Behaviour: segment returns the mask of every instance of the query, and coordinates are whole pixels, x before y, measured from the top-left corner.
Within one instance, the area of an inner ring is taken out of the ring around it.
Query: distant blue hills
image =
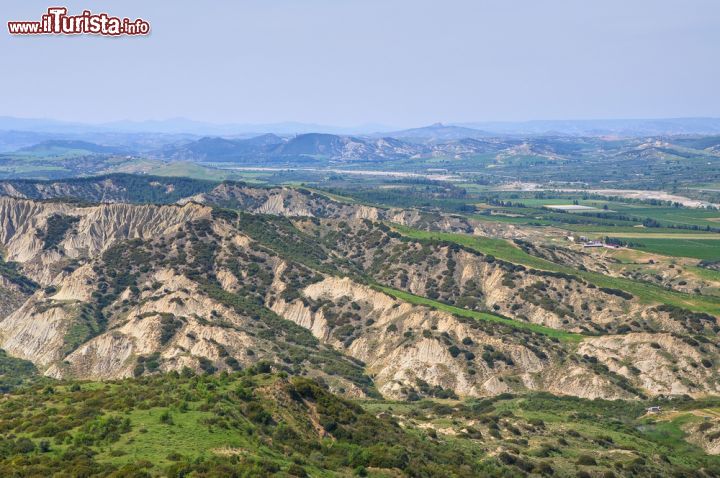
[[[438,124],[401,130],[381,125],[371,124],[348,127],[296,122],[288,122],[257,124],[233,123],[223,124],[198,121],[180,118],[140,121],[119,121],[97,124],[70,122],[48,119],[19,118],[0,115],[0,131],[26,132],[81,135],[91,133],[109,133],[140,134],[145,133],[205,136],[239,136],[249,137],[269,133],[282,136],[310,133],[323,133],[341,135],[361,135],[421,138],[455,139],[504,135],[555,135],[588,136],[616,135],[623,136],[646,136],[688,134],[720,134],[720,118],[691,117],[687,118],[570,120],[539,120],[519,122],[475,122]]]

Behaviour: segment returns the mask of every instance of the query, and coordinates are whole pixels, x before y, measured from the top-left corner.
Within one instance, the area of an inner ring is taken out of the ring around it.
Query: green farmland
[[[687,257],[706,260],[715,260],[720,259],[720,238],[715,239],[657,238],[641,238],[639,239],[628,239],[638,244],[634,248],[648,252],[677,257]],[[618,236],[622,239],[624,237]]]
[[[581,271],[528,254],[522,250],[505,240],[480,237],[457,233],[448,233],[433,231],[424,231],[396,225],[391,226],[406,237],[422,240],[433,240],[453,242],[485,254],[492,255],[500,259],[529,267],[550,271],[572,274],[598,286],[622,290],[630,293],[644,301],[649,302],[663,303],[692,310],[716,315],[720,315],[720,299],[712,297],[692,295],[668,290],[653,284],[631,280],[626,278],[610,276],[590,271]]]

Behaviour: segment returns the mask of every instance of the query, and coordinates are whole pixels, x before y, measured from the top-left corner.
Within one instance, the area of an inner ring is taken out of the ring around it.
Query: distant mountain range
[[[377,161],[437,155],[448,156],[459,156],[497,151],[522,143],[518,140],[485,140],[469,138],[447,139],[457,135],[457,131],[455,135],[448,133],[424,138],[426,141],[417,141],[424,137],[411,135],[402,139],[391,137],[364,137],[346,136],[318,133],[303,134],[288,138],[284,138],[271,134],[248,139],[230,139],[214,137],[207,137],[181,145],[170,145],[153,154],[159,158],[169,160],[179,160],[248,163],[267,162],[295,162],[316,159],[327,159],[335,161]],[[464,128],[443,127],[442,131],[453,130],[464,130]]]
[[[592,151],[603,156],[609,143],[605,138],[623,138],[623,154],[662,158],[666,155],[688,156],[680,149],[689,148],[699,150],[691,154],[717,156],[719,150],[720,119],[696,119],[660,120],[555,121],[516,123],[482,123],[463,126],[438,123],[418,128],[358,135],[317,132],[294,134],[278,134],[271,132],[261,134],[205,135],[170,133],[96,131],[81,133],[0,131],[0,152],[49,158],[87,156],[132,156],[165,161],[187,161],[205,163],[231,163],[250,166],[265,165],[313,164],[320,162],[376,162],[424,158],[470,158],[488,153],[497,159],[520,157],[538,157],[552,160],[574,158]],[[27,126],[38,126],[31,120],[20,120]],[[11,121],[7,118],[0,118],[0,128]],[[553,128],[555,133],[533,134]],[[707,134],[689,134],[703,129]],[[505,127],[503,134],[492,132]],[[527,134],[514,134],[524,130]]]
[[[73,151],[83,154],[126,154],[129,152],[126,148],[100,145],[86,141],[74,140],[46,140],[31,146],[19,149],[17,153],[23,153],[47,155],[52,155],[55,151],[59,154],[66,154]]]
[[[191,134],[201,136],[255,136],[265,133],[272,133],[280,135],[290,135],[317,132],[340,134],[357,134],[390,130],[388,126],[376,124],[368,124],[355,127],[344,127],[309,123],[291,122],[267,123],[263,124],[231,123],[214,123],[198,121],[182,118],[159,120],[133,121],[118,121],[94,124],[62,121],[49,119],[18,118],[14,117],[0,116],[0,131],[30,131],[38,133],[82,134],[97,133],[145,133],[168,134]]]
[[[156,150],[168,144],[186,143],[200,138],[201,136],[185,134],[135,133],[100,132],[72,133],[58,133],[35,131],[22,131],[16,130],[4,131],[0,129],[0,153],[14,152],[26,148],[30,148],[47,141],[77,141],[118,148],[125,151],[144,152]]]
[[[312,133],[320,133],[377,137],[381,136],[425,140],[441,140],[495,136],[517,135],[521,136],[534,135],[603,136],[613,135],[624,136],[647,136],[689,134],[720,134],[720,118],[611,119],[589,120],[540,120],[520,122],[479,122],[436,124],[425,127],[397,130],[385,125],[369,124],[352,127],[344,127],[296,122],[289,122],[258,124],[236,123],[212,123],[179,118],[160,120],[134,121],[119,121],[96,124],[69,122],[47,119],[37,119],[0,116],[0,132],[5,131],[80,135],[101,134],[137,134],[141,133],[166,134],[187,134],[199,136],[224,136],[247,137],[270,133],[282,136]]]
[[[204,137],[163,135],[153,141],[139,142],[134,135],[134,142],[123,143],[119,138],[100,137],[98,143],[74,139],[48,139],[17,149],[14,154],[48,157],[103,156],[135,156],[164,161],[186,161],[204,163],[231,163],[249,166],[303,164],[322,162],[373,162],[440,157],[458,159],[490,154],[497,159],[517,157],[536,157],[554,160],[576,158],[586,154],[604,155],[611,154],[650,157],[663,157],[668,154],[684,157],[688,155],[716,157],[720,148],[720,136],[678,136],[656,137],[649,141],[646,137],[630,138],[613,145],[601,138],[561,136],[484,136],[483,131],[455,126],[434,125],[427,127],[395,132],[390,136],[375,135],[357,136],[316,133],[282,136],[269,133],[249,138],[240,138],[209,136]],[[28,136],[28,141],[36,137]]]
[[[384,133],[377,133],[371,136],[379,136],[390,137],[427,142],[432,142],[472,138],[484,138],[491,137],[496,135],[490,132],[461,126],[449,125],[445,125],[441,123],[437,123],[428,126],[403,130]]]

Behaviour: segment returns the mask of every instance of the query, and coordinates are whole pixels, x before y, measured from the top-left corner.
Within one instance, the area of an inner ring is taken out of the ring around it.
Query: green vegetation
[[[486,298],[474,280],[459,284],[457,257],[462,248],[482,253],[479,263],[494,263],[504,286],[515,290],[512,307],[532,304],[574,319],[557,294],[566,293],[536,284],[517,286],[527,268],[535,275],[566,278],[576,292],[586,285],[624,299],[650,302],[691,335],[682,339],[696,347],[711,347],[708,337],[720,310],[720,299],[674,292],[652,284],[601,274],[565,264],[527,243],[361,221],[264,216],[215,207],[211,215],[253,239],[249,247],[224,244],[209,219],[185,224],[171,237],[121,242],[108,247],[94,266],[96,290],[88,304],[56,304],[78,310],[64,338],[66,354],[104,330],[150,290],[161,291],[161,284],[149,286],[153,271],[168,267],[197,284],[197,291],[236,313],[249,336],[270,350],[276,363],[263,360],[250,366],[217,344],[223,362],[197,356],[201,377],[188,370],[161,376],[166,361],[159,351],[136,357],[133,380],[103,383],[40,382],[32,365],[0,353],[0,390],[8,394],[0,404],[0,470],[44,477],[62,470],[75,476],[383,476],[640,476],[687,476],[701,468],[710,477],[720,472],[720,462],[685,440],[696,418],[686,410],[717,405],[680,399],[654,401],[681,411],[663,421],[643,416],[647,402],[593,401],[539,394],[458,401],[454,390],[418,378],[407,385],[408,403],[382,401],[363,363],[324,345],[306,329],[270,311],[267,296],[274,279],[273,265],[282,257],[284,287],[271,300],[300,301],[315,312],[321,308],[331,336],[348,346],[363,333],[363,305],[352,302],[339,306],[303,297],[302,289],[323,279],[323,274],[350,276],[402,301],[447,312],[465,323],[521,343],[543,361],[551,352],[563,360],[575,361],[637,397],[646,397],[633,380],[611,370],[595,358],[571,354],[585,336],[483,311]],[[522,212],[521,217],[480,215],[481,219],[598,230],[621,239],[620,230],[647,249],[654,247],[679,256],[707,259],[701,266],[710,268],[718,257],[697,244],[715,245],[712,234],[691,228],[707,228],[712,217],[688,216],[681,220],[670,213],[680,208],[590,198],[598,209],[590,213],[566,213],[544,209],[542,204],[566,202],[564,198],[534,198],[525,204],[491,204],[497,211]],[[368,191],[352,196],[328,195],[346,202],[375,199],[466,214],[475,213],[472,194],[449,186],[399,188],[380,197]],[[176,195],[203,192],[216,183],[113,178],[134,191],[126,197],[135,202],[167,202]],[[443,342],[452,356],[474,362],[473,375],[485,367],[501,371],[518,359],[491,344],[476,344],[467,336]],[[42,236],[46,250],[57,246],[73,224],[71,216],[52,215]],[[158,317],[159,346],[170,344],[190,318],[149,312]],[[352,402],[331,395],[321,378],[317,383],[301,376],[322,376],[337,391],[339,382],[363,391],[372,400]],[[37,286],[23,278],[16,265],[0,263],[0,273],[31,291]],[[229,329],[241,327],[214,311],[207,317],[194,317],[199,323]],[[422,296],[406,292],[412,274],[425,274]],[[419,227],[431,229],[439,216],[437,211],[424,210]],[[588,334],[638,330],[646,324],[631,328],[578,328]],[[217,275],[220,269],[234,276],[238,286],[223,289]],[[517,376],[496,374],[513,391],[523,387]],[[77,180],[78,195],[92,190],[91,183]],[[715,363],[704,356],[696,365],[709,370]],[[433,329],[403,332],[433,337]],[[705,277],[716,277],[716,271],[697,267]],[[682,237],[689,229],[700,237]],[[217,373],[225,365],[234,373]]]
[[[382,182],[373,187],[365,182],[325,187],[333,193],[352,198],[359,202],[384,207],[414,208],[460,214],[482,221],[538,226],[551,226],[575,232],[605,232],[610,235],[621,232],[632,233],[655,232],[671,233],[681,231],[709,232],[720,231],[719,214],[715,209],[683,207],[679,204],[657,199],[632,199],[615,196],[606,196],[588,191],[498,191],[487,185],[470,182],[449,184],[436,181],[417,179],[402,179]],[[545,207],[556,205],[577,205],[592,209],[566,211]],[[457,162],[465,167],[469,166],[464,162]]]
[[[287,378],[250,369],[242,373],[196,376],[188,370],[161,376],[102,383],[57,383],[20,389],[5,397],[0,406],[0,430],[6,438],[0,448],[0,468],[6,476],[51,476],[61,471],[69,476],[167,476],[171,477],[194,476],[336,476],[365,475],[367,469],[374,469],[374,476],[389,476],[398,472],[408,476],[473,477],[497,466],[492,459],[472,450],[459,450],[444,441],[427,440],[421,434],[404,430],[390,417],[378,418],[356,404],[333,395],[316,382],[301,377]]]
[[[539,393],[516,396],[508,394],[462,401],[442,399],[407,402],[376,400],[349,401],[331,394],[322,384],[305,378],[274,374],[261,365],[243,372],[197,375],[188,369],[163,375],[106,382],[47,382],[18,388],[5,395],[0,403],[0,432],[4,437],[0,451],[0,467],[7,476],[52,476],[131,477],[312,476],[323,477],[362,476],[389,478],[399,476],[433,477],[518,476],[528,473],[540,476],[574,476],[590,471],[600,476],[714,476],[720,473],[720,457],[708,455],[686,440],[688,428],[698,421],[691,413],[719,406],[718,399],[694,400],[685,397],[648,401],[590,400]],[[654,405],[678,411],[671,418],[645,416],[645,407]]]
[[[664,238],[635,238],[627,239],[621,235],[617,235],[619,239],[631,241],[633,244],[633,248],[649,252],[665,255],[679,257],[686,257],[709,260],[716,260],[720,259],[720,238],[708,239]]]
[[[393,228],[406,237],[422,240],[446,241],[459,244],[485,254],[492,255],[500,259],[538,269],[575,275],[599,287],[626,291],[645,301],[663,303],[680,307],[699,312],[703,312],[715,315],[720,315],[720,298],[705,296],[695,296],[667,290],[652,284],[635,281],[619,277],[613,277],[589,271],[577,270],[570,267],[554,263],[528,254],[521,249],[504,240],[473,236],[465,234],[418,230],[394,224]]]
[[[462,180],[461,186],[472,193],[482,192],[509,179],[544,184],[586,184],[590,187],[606,188],[609,183],[620,189],[663,190],[715,200],[720,165],[717,160],[717,137],[701,137],[691,141],[683,137],[662,138],[668,144],[648,146],[645,138],[626,138],[610,141],[603,138],[557,137],[501,138],[491,141],[470,142],[463,140],[429,144],[409,142],[397,137],[379,157],[372,144],[368,144],[368,155],[343,161],[343,172],[334,171],[341,138],[331,135],[301,135],[286,142],[257,143],[255,139],[241,140],[205,138],[185,144],[182,140],[172,140],[151,134],[145,136],[139,145],[136,138],[119,136],[115,140],[125,144],[119,147],[108,147],[77,141],[47,141],[22,151],[0,155],[0,177],[44,177],[53,179],[114,171],[180,175],[195,175],[202,178],[261,178],[271,184],[313,183],[324,188],[347,188],[372,190],[376,184],[411,185],[407,194],[393,196],[377,187],[374,198],[365,190],[357,192],[373,202],[407,202],[409,197],[416,204],[450,202],[458,199],[424,195],[423,188],[440,183],[418,177],[404,178],[347,174],[347,170],[364,170],[453,175]],[[168,160],[178,157],[189,158],[193,163],[151,159],[146,151],[162,152]],[[252,171],[236,171],[238,165],[278,170]],[[602,200],[584,192],[576,192],[575,197]],[[669,207],[673,205],[659,202],[656,206]],[[458,160],[458,148],[465,151]],[[456,206],[463,206],[461,197]]]
[[[39,233],[40,237],[44,242],[43,248],[46,250],[56,249],[67,233],[80,219],[76,217],[57,214],[54,214],[47,219],[46,231]]]
[[[698,421],[690,412],[716,405],[718,400],[700,401],[684,398],[670,400],[634,401],[585,400],[573,397],[554,396],[546,393],[533,393],[520,396],[505,394],[489,398],[467,400],[461,403],[445,403],[425,401],[410,405],[400,403],[372,402],[364,406],[375,413],[389,412],[410,419],[431,436],[450,441],[460,449],[477,448],[495,455],[500,462],[520,476],[527,473],[545,476],[701,476],[703,472],[713,477],[720,471],[720,457],[707,455],[701,448],[686,441],[688,424]],[[645,406],[656,405],[681,411],[672,418],[645,416]]]
[[[485,312],[481,312],[464,309],[395,289],[378,285],[372,287],[399,299],[414,304],[426,306],[463,317],[492,322],[502,324],[513,328],[526,330],[550,337],[559,339],[565,342],[578,342],[583,339],[583,335],[566,332],[548,327],[530,323],[522,322]]]
[[[178,250],[168,253],[163,240],[155,242],[136,239],[115,244],[103,253],[102,262],[94,269],[98,275],[97,291],[93,295],[93,312],[80,317],[71,330],[74,335],[65,338],[69,348],[85,332],[95,334],[105,329],[106,317],[127,312],[126,304],[112,305],[122,292],[129,289],[135,301],[141,292],[139,288],[154,270],[163,267],[173,267],[181,270],[184,275],[196,283],[201,293],[234,311],[241,317],[251,318],[251,333],[277,353],[282,369],[297,376],[318,369],[331,376],[337,376],[349,380],[370,396],[377,396],[374,385],[364,371],[362,362],[351,359],[319,341],[309,330],[279,316],[265,305],[264,297],[273,279],[272,268],[268,259],[278,254],[267,246],[285,249],[290,253],[297,252],[302,259],[312,262],[316,248],[297,248],[290,245],[304,236],[284,220],[279,218],[275,228],[263,227],[262,216],[246,216],[247,223],[241,222],[248,232],[257,235],[267,245],[255,244],[253,250],[247,252],[230,245],[232,253],[225,266],[243,282],[243,287],[234,293],[223,289],[214,273],[214,265],[218,254],[219,242],[208,220],[195,221],[186,225],[173,239]],[[301,263],[290,262],[283,274],[289,286],[284,293],[293,295],[304,285],[321,278]],[[184,317],[160,316],[160,341],[169,341],[183,324]],[[156,373],[160,363],[160,356],[143,358],[142,366],[135,369],[136,374]],[[214,312],[207,318],[195,319],[223,328],[234,329],[239,328]],[[213,214],[226,220],[237,221],[241,216],[232,211],[216,209]],[[226,356],[225,363],[232,368],[238,368],[237,358]],[[200,358],[200,366],[208,370],[216,365]],[[244,269],[252,273],[246,279],[242,275]]]
[[[4,350],[0,349],[0,394],[5,394],[15,389],[27,381],[34,379],[38,371],[32,363],[28,361],[8,356]]]
[[[18,286],[22,293],[28,294],[32,293],[39,287],[37,283],[26,277],[20,272],[18,264],[13,262],[5,262],[0,255],[0,275],[12,283]]]
[[[412,239],[423,240],[445,241],[458,244],[488,255],[510,262],[548,271],[571,273],[575,272],[574,270],[528,254],[518,247],[503,239],[475,236],[464,234],[420,230],[392,223],[391,227],[404,236]]]
[[[268,215],[255,215],[242,212],[238,213],[239,223],[239,228],[255,240],[282,256],[321,271],[326,269],[323,264],[328,258],[327,253],[317,245],[316,239],[308,236],[300,231],[286,218]]]
[[[155,176],[170,177],[175,179],[180,178],[191,178],[195,180],[210,181],[220,181],[232,179],[236,176],[227,170],[221,170],[199,165],[195,163],[182,161],[183,162],[175,162],[161,165],[151,169],[150,173]]]
[[[31,199],[42,199],[51,189],[47,187],[53,185],[57,188],[55,199],[59,199],[92,202],[106,201],[110,200],[135,203],[173,203],[179,200],[199,193],[206,192],[217,186],[218,182],[180,177],[169,179],[165,177],[146,175],[120,174],[111,174],[87,178],[81,177],[66,179],[61,181],[15,180],[7,181],[14,189]],[[55,220],[52,237],[56,236],[69,221],[72,225],[72,217],[62,216]]]
[[[89,303],[85,303],[75,308],[75,319],[68,329],[64,337],[64,354],[67,355],[84,343],[104,331],[105,327],[105,318],[100,309]]]

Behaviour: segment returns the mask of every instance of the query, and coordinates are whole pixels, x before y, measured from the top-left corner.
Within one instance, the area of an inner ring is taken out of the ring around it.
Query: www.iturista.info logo
[[[27,35],[50,34],[59,35],[63,34],[70,35],[87,34],[113,36],[130,35],[148,35],[150,31],[150,23],[140,18],[133,20],[111,16],[106,13],[93,13],[87,9],[78,15],[68,15],[67,7],[50,7],[39,21],[8,21],[8,30],[11,35]]]

